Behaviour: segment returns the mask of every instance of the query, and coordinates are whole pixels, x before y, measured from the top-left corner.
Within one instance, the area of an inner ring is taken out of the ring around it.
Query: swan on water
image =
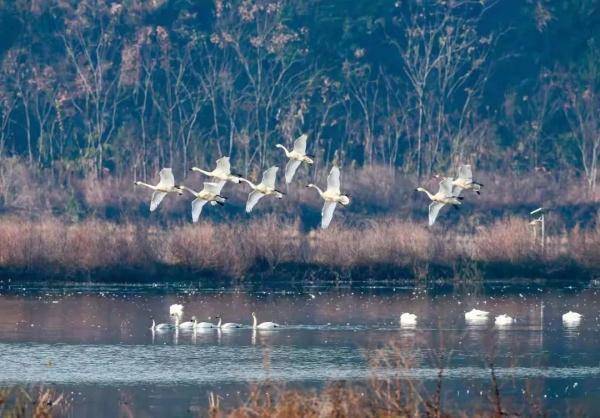
[[[503,315],[496,316],[495,319],[495,325],[501,326],[513,324],[512,323],[516,321],[511,317],[505,314],[501,314]]]
[[[152,323],[150,330],[155,331],[164,331],[169,330],[173,328],[173,325],[168,323],[162,323],[156,324],[155,319],[151,317]]]
[[[444,178],[439,184],[439,191],[435,194],[430,193],[430,192],[422,187],[417,187],[415,191],[424,192],[432,202],[429,204],[429,227],[434,224],[440,210],[444,205],[449,204],[456,208],[461,204],[462,197],[454,194],[453,190],[452,179],[450,178]]]
[[[283,193],[275,188],[276,176],[279,167],[273,166],[264,172],[260,183],[256,184],[244,178],[240,178],[240,180],[248,184],[254,190],[249,194],[246,206],[246,212],[250,213],[259,200],[264,196],[273,195],[279,199],[283,198],[284,193]]]
[[[170,193],[176,193],[180,195],[183,194],[182,190],[177,186],[176,186],[173,174],[171,168],[163,168],[159,173],[160,179],[158,185],[151,185],[137,180],[134,184],[137,186],[143,186],[151,189],[154,191],[151,198],[150,211],[155,211],[165,196]]]
[[[402,313],[400,317],[400,325],[403,326],[411,326],[416,325],[417,321],[417,315],[410,313]]]
[[[215,328],[215,324],[214,324],[210,322],[197,322],[195,328],[196,329],[202,329]]]
[[[332,219],[337,203],[341,203],[344,207],[350,204],[350,200],[349,196],[341,193],[340,186],[340,171],[338,167],[333,166],[327,179],[327,188],[324,192],[317,186],[313,184],[309,184],[305,187],[316,189],[319,194],[325,201],[321,214],[322,214],[321,227],[322,229],[326,229],[329,225]]]
[[[304,133],[294,141],[293,149],[289,152],[283,144],[276,144],[276,147],[283,149],[289,161],[286,165],[285,174],[285,180],[286,184],[290,184],[298,168],[302,162],[305,162],[312,165],[314,162],[312,158],[306,154],[306,144],[308,136]]]
[[[241,176],[239,175],[231,175],[230,157],[224,156],[216,161],[216,168],[212,171],[206,171],[201,169],[197,167],[193,167],[189,170],[199,172],[213,178],[217,179],[224,184],[226,182],[239,183]]]
[[[179,328],[182,329],[189,330],[193,330],[196,326],[197,321],[195,316],[192,316],[190,321],[186,321],[179,324]]]
[[[568,312],[562,315],[562,321],[565,323],[576,323],[581,321],[582,315],[578,313],[571,311]]]
[[[272,322],[265,322],[258,324],[258,321],[255,312],[252,312],[253,324],[253,329],[260,329],[258,330],[265,329],[273,329],[278,328],[281,326],[279,324]]]
[[[465,313],[465,319],[468,321],[480,321],[487,320],[489,313],[489,312],[481,310],[476,309],[472,309],[471,311]]]
[[[214,318],[218,318],[218,322],[217,327],[219,329],[233,329],[240,328],[243,326],[240,324],[231,322],[222,324],[222,318],[221,316],[217,316]]]
[[[204,206],[209,201],[213,206],[217,204],[223,206],[227,198],[220,195],[220,194],[225,182],[213,183],[215,182],[204,182],[204,186],[201,191],[197,192],[183,185],[179,186],[182,190],[186,190],[191,194],[196,197],[192,202],[192,219],[193,223],[198,222],[199,217]]]

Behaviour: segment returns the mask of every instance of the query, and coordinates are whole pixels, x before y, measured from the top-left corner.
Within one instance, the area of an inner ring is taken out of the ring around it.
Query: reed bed
[[[132,271],[151,278],[158,272],[178,271],[193,274],[204,271],[238,279],[260,272],[334,271],[350,273],[362,269],[378,269],[396,277],[421,277],[460,274],[460,265],[467,263],[497,268],[500,275],[504,266],[513,272],[522,267],[524,273],[543,275],[545,271],[577,270],[585,274],[593,275],[600,271],[600,228],[562,230],[549,235],[543,248],[534,237],[531,226],[526,220],[515,218],[501,219],[488,226],[480,226],[469,232],[460,233],[437,226],[432,228],[406,221],[384,218],[349,227],[334,225],[328,230],[303,231],[298,220],[291,221],[275,216],[268,216],[249,222],[227,223],[202,222],[196,225],[178,225],[159,227],[145,223],[117,223],[94,219],[74,223],[56,219],[33,221],[5,217],[0,219],[0,268],[6,272],[51,276],[57,274],[73,276],[103,272],[125,277]]]

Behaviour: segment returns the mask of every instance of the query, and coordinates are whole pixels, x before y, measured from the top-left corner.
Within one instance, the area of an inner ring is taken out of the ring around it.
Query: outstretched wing
[[[460,165],[458,171],[458,177],[462,179],[469,181],[467,182],[472,182],[473,178],[472,172],[471,165]]]
[[[246,212],[249,213],[251,212],[253,208],[257,203],[264,195],[264,194],[258,191],[254,191],[249,194],[248,200],[246,206]]]
[[[167,193],[159,191],[154,191],[152,195],[150,207],[150,212],[155,211],[161,202],[167,194]]]
[[[454,186],[452,192],[452,196],[455,197],[459,197],[463,189],[462,188],[458,186]]]
[[[306,151],[307,140],[308,136],[305,134],[303,134],[295,140],[293,150],[298,153],[302,155],[305,155]]]
[[[291,159],[290,159],[286,165],[285,178],[285,180],[287,184],[291,183],[296,171],[300,165],[302,161]]]
[[[439,192],[437,193],[442,193],[443,195],[447,197],[451,197],[453,194],[453,179],[448,177],[445,177],[439,184]]]
[[[326,201],[322,209],[322,216],[321,227],[322,229],[326,229],[329,225],[332,219],[334,211],[336,207],[336,202],[334,202]]]
[[[330,192],[340,193],[340,171],[338,167],[334,166],[331,170],[329,175],[327,179],[327,191]]]
[[[229,175],[231,171],[230,166],[230,158],[228,157],[222,157],[216,161],[217,165],[216,166],[216,170],[219,171],[224,174]]]
[[[197,222],[201,213],[202,209],[207,202],[208,201],[198,198],[197,198],[192,201],[192,219],[193,223]]]
[[[263,175],[261,182],[264,185],[272,189],[275,189],[276,175],[279,168],[275,166],[273,166],[264,172]]]
[[[440,210],[444,205],[443,203],[436,202],[432,202],[429,206],[429,226],[432,226],[435,222]]]
[[[170,188],[174,186],[175,182],[173,174],[171,168],[164,168],[159,172],[160,180],[158,186],[158,187],[165,188]]]
[[[204,182],[204,190],[209,193],[216,195],[219,195],[220,192],[222,187],[221,183],[225,183],[223,182],[217,182],[219,183],[211,182]]]

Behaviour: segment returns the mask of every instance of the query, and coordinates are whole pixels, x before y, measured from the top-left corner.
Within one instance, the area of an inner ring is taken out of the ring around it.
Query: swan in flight
[[[152,324],[150,328],[151,331],[166,331],[171,329],[172,327],[173,329],[173,325],[168,323],[162,323],[156,324],[155,319],[153,318],[151,318],[152,322]]]
[[[459,166],[458,173],[458,177],[454,179],[452,183],[454,187],[454,192],[457,197],[460,194],[462,190],[471,190],[479,195],[483,184],[477,182],[473,180],[473,176],[472,172],[471,165],[466,165],[464,164]]]
[[[253,329],[255,330],[260,329],[258,330],[273,329],[278,328],[281,326],[279,324],[272,322],[265,322],[258,324],[258,321],[255,313],[253,312],[252,311],[253,323]]]
[[[471,311],[465,313],[465,320],[474,322],[477,321],[482,321],[487,320],[487,318],[489,314],[489,312],[481,310],[476,309],[472,309]]]
[[[184,309],[183,305],[179,304],[171,304],[169,308],[169,312],[170,316],[177,316],[182,317],[183,315],[183,309]]]
[[[230,329],[241,328],[242,326],[241,324],[235,323],[226,323],[222,324],[222,320],[221,316],[217,316],[218,320],[217,328],[220,329]]]
[[[217,179],[224,184],[224,183],[228,181],[236,184],[240,182],[241,176],[239,175],[231,175],[230,157],[224,156],[226,157],[222,157],[216,161],[216,168],[212,171],[206,171],[201,169],[197,167],[193,167],[189,170],[199,172],[213,178]]]
[[[503,315],[496,316],[495,319],[495,325],[500,326],[504,326],[512,324],[515,320],[513,318],[505,314],[501,314]]]
[[[195,316],[192,316],[191,320],[190,321],[186,321],[179,324],[179,328],[182,329],[189,330],[193,330],[196,326],[197,321]]]
[[[430,192],[422,187],[419,187],[415,190],[426,193],[429,198],[432,202],[429,206],[429,227],[434,224],[440,210],[444,205],[449,204],[456,208],[460,205],[463,198],[458,196],[453,193],[452,178],[444,178],[439,184],[439,191],[435,194],[430,193]]]
[[[578,323],[581,321],[582,315],[578,313],[571,311],[568,312],[562,315],[562,319],[563,323],[572,324]]]
[[[288,151],[284,145],[280,144],[276,144],[276,147],[283,149],[286,155],[289,160],[286,166],[285,173],[285,180],[286,184],[290,184],[298,168],[302,162],[305,162],[312,165],[314,162],[312,158],[306,154],[306,146],[308,135],[303,134],[295,140],[292,151]]]
[[[262,178],[261,183],[255,184],[244,178],[240,178],[240,180],[248,184],[254,190],[249,194],[245,212],[250,213],[259,200],[264,196],[273,195],[280,199],[282,198],[284,194],[275,188],[276,176],[279,167],[274,166],[264,171]]]
[[[223,206],[227,198],[220,195],[220,193],[225,183],[224,180],[218,183],[210,182],[204,182],[204,187],[199,193],[183,185],[179,186],[183,191],[184,189],[196,197],[192,202],[192,218],[193,224],[197,222],[204,206],[209,201],[213,206],[217,204]]]
[[[320,195],[325,201],[321,214],[322,214],[321,227],[322,229],[326,229],[330,223],[337,203],[347,206],[350,202],[349,196],[341,193],[340,188],[340,171],[338,167],[333,166],[327,179],[327,188],[324,192],[317,186],[313,184],[309,184],[305,187],[316,189]]]
[[[143,186],[154,190],[151,200],[150,209],[151,212],[157,209],[157,208],[161,202],[168,193],[178,193],[179,195],[183,194],[182,190],[177,186],[176,186],[173,174],[171,168],[163,168],[159,173],[160,179],[158,185],[151,185],[137,180],[134,184],[137,186]]]
[[[402,313],[400,317],[400,325],[403,326],[412,326],[416,325],[417,321],[417,315],[410,313]]]

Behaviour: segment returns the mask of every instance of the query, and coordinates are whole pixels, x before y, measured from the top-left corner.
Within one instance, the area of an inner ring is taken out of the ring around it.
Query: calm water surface
[[[599,286],[585,282],[496,282],[482,286],[454,286],[444,283],[421,287],[373,282],[351,285],[295,287],[263,289],[258,286],[230,290],[212,289],[195,284],[143,285],[12,284],[6,281],[0,283],[0,385],[54,385],[71,396],[73,416],[106,417],[132,412],[136,416],[195,416],[204,413],[209,391],[221,395],[224,404],[234,404],[245,397],[251,383],[271,382],[289,387],[313,388],[340,380],[364,383],[376,373],[383,376],[394,373],[421,381],[426,389],[435,385],[441,361],[444,365],[444,403],[457,409],[487,404],[490,393],[490,362],[494,364],[504,399],[517,409],[523,402],[523,391],[532,391],[553,414],[584,413],[593,416],[600,406],[600,359]],[[214,316],[221,314],[225,320],[246,324],[247,328],[225,331],[151,333],[149,328],[152,315],[160,322],[169,322],[168,308],[171,303],[184,303],[186,319],[195,314],[199,320],[215,322]],[[367,365],[378,349],[394,340],[411,366],[400,370],[373,370]],[[483,324],[466,324],[463,313],[475,307],[516,318],[516,324],[500,328],[494,326],[493,319]],[[260,321],[276,321],[283,326],[278,331],[252,331],[250,312],[255,311]],[[570,309],[585,315],[579,326],[564,326],[560,316]],[[399,317],[403,311],[418,314],[418,324],[412,328],[400,328]]]

